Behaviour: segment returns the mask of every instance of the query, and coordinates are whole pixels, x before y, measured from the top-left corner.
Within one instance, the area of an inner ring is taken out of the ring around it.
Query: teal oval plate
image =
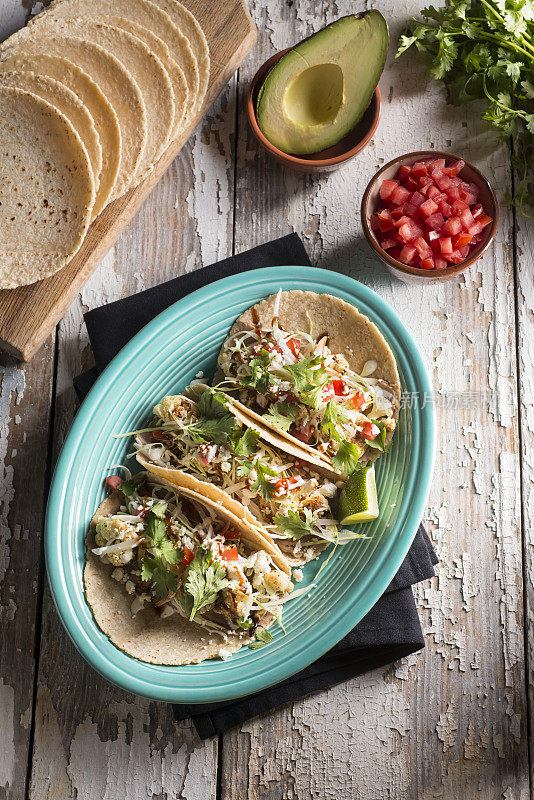
[[[434,445],[434,416],[432,403],[404,403],[392,448],[377,464],[377,482],[381,511],[379,519],[360,528],[369,537],[341,546],[316,577],[330,550],[305,567],[303,585],[310,585],[310,591],[284,606],[285,635],[277,624],[272,642],[258,650],[243,649],[225,661],[213,660],[177,668],[138,662],[115,647],[97,627],[83,593],[84,539],[90,518],[104,495],[103,479],[113,465],[124,463],[130,444],[112,435],[136,428],[163,394],[181,391],[201,369],[207,377],[212,375],[218,350],[235,318],[250,305],[280,289],[300,289],[335,295],[354,305],[377,324],[395,352],[403,389],[410,397],[429,398],[431,387],[416,343],[394,311],[372,289],[336,272],[300,266],[286,266],[261,269],[225,278],[192,293],[163,312],[135,336],[104,371],[81,406],[65,442],[53,476],[46,517],[45,544],[48,578],[60,618],[78,650],[100,674],[126,691],[160,701],[179,703],[201,703],[227,700],[256,692],[291,676],[325,653],[353,628],[380,598],[405,558],[423,514],[432,472]]]

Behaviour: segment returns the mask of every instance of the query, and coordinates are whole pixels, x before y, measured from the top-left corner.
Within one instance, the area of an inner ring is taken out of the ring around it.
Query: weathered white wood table
[[[393,44],[381,84],[384,101],[383,118],[373,142],[355,161],[331,176],[314,177],[285,172],[261,152],[248,129],[242,108],[250,77],[264,59],[355,7],[349,1],[277,0],[268,4],[254,0],[250,7],[259,29],[259,42],[182,153],[94,275],[51,338],[29,365],[3,361],[0,385],[0,798],[42,800],[234,799],[407,800],[438,798],[527,800],[530,796],[528,718],[532,700],[533,583],[534,491],[531,480],[534,457],[533,224],[516,216],[502,203],[501,223],[494,248],[457,282],[427,287],[407,287],[389,277],[373,258],[362,237],[358,202],[369,178],[383,162],[405,151],[434,147],[459,153],[478,164],[495,186],[502,201],[512,184],[510,153],[479,120],[476,108],[448,108],[441,87],[426,80],[423,67],[409,54],[394,62],[395,43],[402,23],[419,9],[419,1],[377,0],[374,4],[389,19]],[[124,694],[101,680],[77,654],[59,623],[47,587],[42,558],[43,513],[51,471],[77,407],[71,378],[92,363],[81,314],[90,308],[140,290],[293,230],[302,236],[315,264],[343,271],[371,286],[399,312],[417,339],[429,365],[438,399],[439,429],[438,455],[426,521],[442,561],[438,577],[418,588],[418,600],[428,647],[421,654],[258,719],[216,741],[200,742],[189,724],[174,724],[171,708]],[[19,0],[1,0],[0,17],[4,33],[23,23],[26,13]]]

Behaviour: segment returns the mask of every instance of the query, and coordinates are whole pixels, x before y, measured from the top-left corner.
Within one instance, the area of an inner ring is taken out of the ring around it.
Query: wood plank
[[[243,1],[210,3],[205,0],[189,0],[186,4],[198,18],[208,38],[212,59],[209,85],[202,109],[194,118],[183,133],[172,142],[150,175],[137,187],[105,208],[92,224],[80,249],[67,266],[50,278],[27,287],[0,291],[0,348],[23,360],[30,359],[66,311],[97,266],[178,154],[204,114],[221,91],[255,41],[256,32]]]
[[[200,742],[189,723],[175,724],[170,706],[138,699],[110,686],[91,669],[73,647],[60,622],[47,591],[44,604],[31,787],[31,800],[83,798],[87,800],[149,798],[196,800],[212,800],[216,792],[217,741]],[[193,136],[132,222],[86,285],[59,325],[59,357],[54,446],[56,456],[77,408],[71,378],[92,363],[82,315],[87,309],[138,291],[231,254],[233,222],[233,146],[236,85],[233,79],[197,133]]]
[[[534,233],[532,219],[523,217],[518,213],[516,217],[517,279],[517,290],[516,295],[518,322],[518,364],[521,431],[522,489],[522,499],[524,542],[525,600],[526,614],[524,634],[527,650],[527,684],[530,702],[530,749],[534,748],[534,553],[534,276],[532,268],[534,261]],[[534,767],[531,762],[531,791],[534,797]]]
[[[498,145],[473,109],[446,107],[442,87],[425,82],[423,67],[409,55],[394,62],[394,45],[403,22],[420,8],[420,2],[379,1],[374,4],[390,22],[392,47],[382,82],[383,117],[373,143],[356,159],[332,175],[305,176],[283,170],[259,149],[240,114],[236,201],[236,247],[237,251],[293,229],[302,234],[317,265],[337,269],[368,283],[397,310],[419,342],[441,402],[438,412],[439,450],[426,520],[442,560],[438,577],[417,590],[427,644],[426,651],[404,662],[296,703],[250,723],[224,738],[222,781],[223,800],[288,797],[345,800],[395,798],[410,800],[441,797],[526,798],[528,794],[522,617],[521,541],[519,519],[516,394],[511,215],[502,202],[501,224],[494,248],[459,280],[438,286],[404,286],[384,272],[363,240],[359,218],[359,199],[377,167],[397,154],[430,147],[457,152],[478,164],[502,196],[510,183],[508,149]],[[339,3],[251,4],[252,15],[265,37],[240,72],[240,109],[253,72],[264,59],[354,7],[345,0]],[[452,405],[456,396],[467,408],[447,408],[446,395]]]
[[[40,603],[40,581],[42,577],[41,534],[45,495],[45,486],[54,343],[50,338],[30,365],[17,366],[9,356],[0,362],[0,626],[2,633],[0,640],[0,728],[2,735],[0,746],[0,799],[5,800],[19,800],[25,796],[26,778],[32,719],[32,709],[35,668],[34,664],[37,614]]]

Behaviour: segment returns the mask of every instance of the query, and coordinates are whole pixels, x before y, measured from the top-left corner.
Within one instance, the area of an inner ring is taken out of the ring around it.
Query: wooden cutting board
[[[29,360],[49,335],[96,267],[143,202],[153,187],[177,155],[203,115],[228,81],[256,40],[256,29],[243,0],[182,0],[199,21],[209,41],[211,64],[210,80],[203,107],[182,135],[171,144],[149,177],[136,188],[107,207],[92,224],[80,249],[68,265],[52,277],[27,287],[0,291],[0,348],[23,360]]]

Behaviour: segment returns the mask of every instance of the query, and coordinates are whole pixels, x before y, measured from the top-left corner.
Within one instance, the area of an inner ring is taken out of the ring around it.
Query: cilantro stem
[[[505,20],[500,14],[488,0],[479,0],[482,6],[488,9],[497,20],[505,26]],[[534,53],[534,48],[530,41],[530,37],[526,37],[524,34],[520,34],[520,38],[523,43]],[[486,22],[483,20],[479,20],[477,21]],[[470,21],[474,20],[470,17]]]

